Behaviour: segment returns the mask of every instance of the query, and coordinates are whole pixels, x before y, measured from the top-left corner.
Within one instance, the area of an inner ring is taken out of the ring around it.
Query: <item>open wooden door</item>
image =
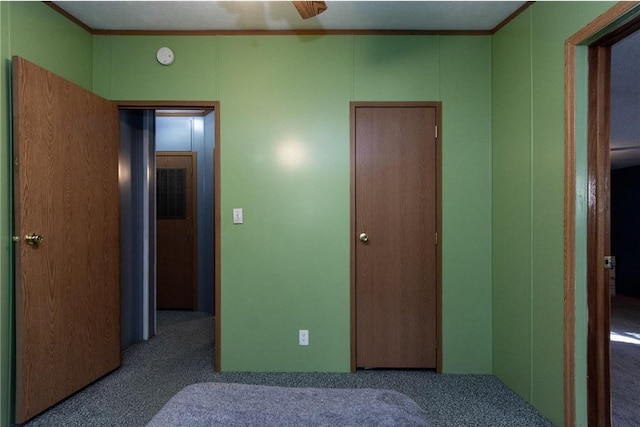
[[[16,248],[16,423],[22,423],[111,371],[120,366],[120,247],[118,175],[119,115],[115,105],[21,58],[13,57],[14,195]]]

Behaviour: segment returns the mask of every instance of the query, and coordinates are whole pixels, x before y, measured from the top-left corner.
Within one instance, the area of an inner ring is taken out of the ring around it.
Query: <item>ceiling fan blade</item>
[[[327,8],[325,1],[291,1],[294,5],[303,19],[307,19],[318,15],[326,10]]]

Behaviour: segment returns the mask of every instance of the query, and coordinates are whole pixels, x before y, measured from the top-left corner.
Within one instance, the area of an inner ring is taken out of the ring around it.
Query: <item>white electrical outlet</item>
[[[299,330],[299,345],[302,346],[308,346],[309,344],[309,331],[307,330]]]

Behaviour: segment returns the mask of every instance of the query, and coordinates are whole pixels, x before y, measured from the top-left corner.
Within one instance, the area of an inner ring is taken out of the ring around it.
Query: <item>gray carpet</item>
[[[612,419],[614,427],[635,427],[640,426],[640,299],[621,296],[612,297],[611,306],[611,377],[612,399]]]
[[[409,396],[423,409],[432,426],[520,426],[553,426],[550,422],[492,375],[438,375],[431,371],[403,370],[362,370],[354,374],[346,373],[214,373],[214,319],[202,313],[180,312],[158,312],[158,335],[146,343],[136,344],[125,351],[121,368],[33,419],[25,426],[144,426],[177,393],[187,385],[205,382],[251,384],[287,387],[391,389]]]
[[[282,387],[236,384],[210,383],[198,383],[184,388],[177,394],[157,413],[146,427],[257,427],[266,426],[289,427],[373,427],[377,426],[396,427],[428,426],[425,413],[416,403],[405,395],[394,391],[371,389],[339,389]]]

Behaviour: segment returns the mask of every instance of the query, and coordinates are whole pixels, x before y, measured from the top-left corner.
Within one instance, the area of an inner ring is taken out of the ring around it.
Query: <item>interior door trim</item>
[[[350,245],[350,345],[351,355],[350,366],[351,372],[355,372],[357,368],[356,351],[356,283],[356,255],[355,236],[357,231],[355,224],[356,220],[355,199],[356,184],[355,175],[355,157],[356,128],[355,123],[356,109],[360,107],[378,107],[382,108],[395,107],[419,107],[436,108],[436,124],[437,128],[436,145],[436,227],[438,238],[438,243],[436,249],[436,328],[437,340],[436,373],[442,373],[442,291],[441,287],[442,277],[442,176],[441,172],[442,160],[442,102],[361,102],[350,102],[350,235],[349,239]]]
[[[221,309],[221,224],[220,205],[221,197],[220,174],[220,148],[221,144],[220,133],[220,101],[133,101],[122,100],[118,101],[114,101],[120,109],[194,109],[203,108],[215,110],[214,119],[215,123],[214,138],[215,136],[214,152],[214,261],[214,284],[215,328],[215,372],[221,372],[221,353],[222,341],[221,326],[222,322]]]
[[[638,28],[637,9],[639,2],[619,2],[579,30],[565,42],[565,135],[564,238],[564,322],[564,415],[565,425],[572,426],[576,424],[576,374],[575,370],[576,330],[576,227],[576,90],[576,62],[578,46],[603,46],[623,37],[633,27]],[[596,369],[588,373],[592,376],[587,386],[587,413],[589,425],[610,425],[610,391],[603,393],[594,388],[593,384],[609,384],[608,361],[605,369]],[[588,338],[592,343],[587,350],[587,359],[600,358],[608,351],[608,339],[593,337]],[[589,334],[603,333],[603,313],[600,309],[600,313],[589,311],[589,322],[596,324],[589,327]],[[593,127],[598,125],[589,121],[589,145],[595,145],[590,150],[603,150],[597,145],[606,143],[607,148],[610,141],[598,137]],[[598,115],[596,110],[604,108],[604,104],[598,105],[598,95],[589,98],[589,109]],[[592,251],[587,256],[587,264],[598,265],[597,251]],[[604,172],[596,169],[595,174],[587,179],[595,185]],[[602,291],[597,295],[587,296],[595,299],[596,304],[604,305]],[[587,293],[597,291],[597,286],[587,284]],[[595,237],[592,228],[593,224],[588,224],[588,236]],[[603,361],[593,361],[594,366],[604,367]],[[601,420],[603,424],[598,424],[595,420]],[[589,158],[588,164],[594,160]]]
[[[178,100],[170,101],[139,101],[118,100],[114,101],[120,109],[207,109],[218,110],[220,102],[218,101],[184,101]]]

